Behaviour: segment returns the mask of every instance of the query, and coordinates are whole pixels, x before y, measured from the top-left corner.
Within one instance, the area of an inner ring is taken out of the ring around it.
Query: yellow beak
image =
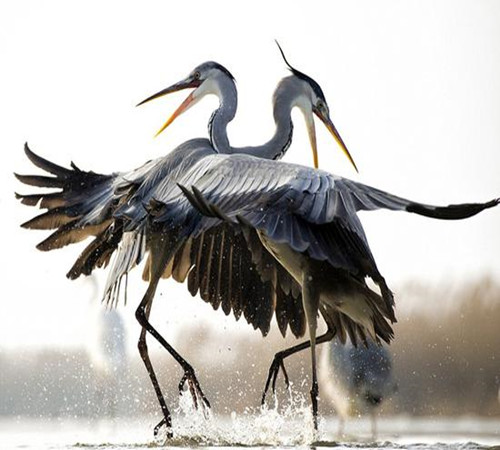
[[[190,88],[197,88],[201,85],[201,81],[196,78],[189,77],[171,86],[156,93],[137,104],[139,106],[144,104],[152,100],[162,97],[171,93]],[[163,131],[181,114],[189,108],[194,101],[195,97],[194,92],[191,92],[181,105],[177,109],[170,117],[155,135],[156,138],[159,134]]]
[[[340,135],[330,118],[325,116],[321,113],[318,110],[314,109],[314,113],[318,116],[332,135],[337,142],[340,147],[345,155],[349,160],[353,166],[356,172],[359,172],[357,167],[352,157]]]

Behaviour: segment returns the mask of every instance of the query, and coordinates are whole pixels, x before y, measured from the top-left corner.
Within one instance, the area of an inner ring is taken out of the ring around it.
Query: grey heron
[[[319,363],[319,379],[326,397],[331,401],[339,418],[339,435],[341,435],[344,422],[350,416],[365,414],[370,414],[372,429],[372,438],[376,439],[376,413],[384,401],[396,391],[396,383],[394,379],[392,367],[392,358],[386,345],[379,345],[369,342],[365,345],[354,346],[351,342],[342,343],[338,339],[334,339],[327,345],[323,346]]]
[[[317,428],[317,399],[318,391],[315,344],[331,340],[336,334],[345,343],[347,334],[354,345],[359,341],[366,343],[368,337],[377,342],[389,342],[394,335],[389,322],[395,322],[393,295],[379,271],[369,247],[356,211],[378,209],[401,210],[433,218],[453,220],[466,218],[499,204],[499,198],[485,203],[452,205],[441,207],[410,201],[371,187],[318,170],[230,152],[210,155],[197,161],[177,182],[185,197],[171,184],[164,189],[157,189],[150,205],[151,226],[159,237],[156,245],[150,246],[150,286],[141,304],[147,305],[162,274],[178,272],[182,281],[187,275],[190,292],[198,291],[214,305],[226,302],[226,311],[242,311],[241,296],[231,300],[231,281],[241,287],[252,274],[253,268],[242,276],[241,258],[238,265],[233,264],[233,245],[229,251],[225,248],[224,233],[242,233],[246,242],[238,245],[238,253],[245,256],[245,268],[251,260],[263,282],[271,283],[274,292],[270,297],[260,294],[259,311],[254,312],[255,318],[268,328],[274,312],[282,334],[289,325],[296,337],[303,336],[307,324],[310,340],[276,354],[268,375],[263,400],[271,382],[274,386],[280,368],[286,374],[283,359],[311,346],[312,378],[311,394],[314,424]],[[313,150],[315,146],[313,114],[318,115],[326,123],[330,123],[328,106],[319,85],[307,76],[289,66],[295,77],[301,80],[305,89],[301,105],[306,120]],[[316,339],[317,313],[322,315],[327,325],[327,332]],[[379,286],[380,295],[369,288],[365,281],[368,276]],[[280,291],[291,294],[288,302],[279,296]],[[256,308],[255,301],[246,301],[246,305]],[[211,127],[220,122],[213,117]],[[338,137],[339,144],[346,151],[343,141]],[[227,136],[223,135],[222,142],[227,143]],[[251,324],[254,319],[250,316],[246,318]]]
[[[152,334],[182,366],[184,374],[179,385],[181,389],[186,380],[196,405],[198,396],[208,405],[191,366],[170,346],[149,322],[151,307],[159,276],[171,276],[178,281],[184,281],[191,267],[197,275],[189,277],[189,288],[193,295],[200,289],[200,296],[217,308],[221,305],[226,315],[232,310],[238,319],[243,313],[248,322],[266,334],[273,311],[268,308],[263,316],[263,304],[273,302],[278,295],[284,309],[279,323],[282,333],[289,326],[295,335],[303,334],[304,323],[296,287],[291,289],[291,277],[282,270],[283,287],[276,289],[269,280],[262,281],[252,261],[242,235],[223,224],[209,237],[239,262],[238,277],[233,272],[223,281],[219,281],[219,287],[226,289],[226,296],[207,289],[200,280],[200,270],[211,272],[200,255],[207,250],[199,238],[187,242],[163,265],[164,258],[156,249],[163,249],[164,233],[150,226],[156,198],[165,199],[165,192],[179,193],[176,183],[197,161],[221,154],[243,153],[270,159],[279,159],[289,147],[293,130],[290,114],[294,107],[311,110],[323,121],[353,163],[348,151],[324,109],[326,102],[317,84],[304,74],[295,73],[280,82],[274,96],[275,135],[268,143],[261,146],[235,149],[229,147],[224,139],[225,127],[235,115],[237,103],[236,90],[233,77],[223,66],[210,61],[197,67],[183,80],[146,99],[142,103],[182,89],[195,88],[158,133],[168,126],[174,119],[209,93],[219,96],[220,105],[212,116],[209,128],[213,144],[205,139],[193,139],[181,145],[167,156],[151,161],[131,172],[106,175],[83,171],[72,163],[71,169],[66,169],[34,154],[26,145],[25,150],[28,157],[35,165],[56,177],[16,175],[21,182],[30,185],[63,189],[59,192],[17,196],[26,205],[39,205],[49,210],[22,225],[26,228],[57,230],[37,246],[41,250],[50,250],[82,240],[91,235],[96,237],[84,250],[68,273],[70,279],[91,273],[94,268],[107,265],[115,252],[104,296],[112,304],[118,301],[122,278],[149,253],[143,277],[150,280],[150,286],[135,315],[143,328],[138,346],[164,414],[164,419],[155,428],[155,432],[164,424],[171,428],[170,415],[148,355],[145,332]],[[316,164],[316,146],[312,113],[306,116]],[[191,252],[192,245],[200,247],[200,253]],[[243,300],[243,292],[247,292],[247,300]]]
[[[308,325],[311,341],[289,349],[274,360],[282,362],[284,356],[311,346],[313,377],[311,393],[315,423],[317,419],[317,383],[315,355],[317,308],[328,324],[328,332],[316,340],[323,343],[338,333],[344,341],[347,333],[353,341],[365,341],[368,335],[377,340],[390,340],[393,331],[386,320],[394,320],[392,295],[374,262],[356,212],[360,209],[399,209],[440,218],[463,218],[498,204],[498,199],[487,203],[436,208],[408,201],[369,187],[319,171],[259,158],[243,154],[219,153],[207,139],[197,139],[181,145],[168,156],[149,163],[127,176],[122,174],[107,176],[81,171],[75,165],[71,170],[62,168],[28,152],[33,162],[57,177],[21,176],[21,181],[37,186],[62,188],[63,192],[20,197],[25,203],[49,208],[48,212],[25,224],[29,228],[58,228],[55,233],[39,245],[46,250],[77,241],[90,234],[97,236],[84,251],[69,273],[71,277],[90,272],[94,268],[108,263],[111,253],[115,254],[106,291],[109,302],[117,301],[121,279],[148,254],[144,276],[150,283],[136,313],[140,324],[172,353],[172,349],[149,323],[148,318],[155,291],[161,278],[171,276],[179,282],[187,279],[190,292],[200,292],[201,297],[226,313],[233,312],[237,319],[243,314],[248,322],[266,334],[274,314],[283,335],[288,327],[296,337],[303,336]],[[300,104],[295,101],[297,93],[285,96],[287,107],[279,110],[280,115],[287,113],[288,119],[281,122],[290,129],[282,148],[270,147],[269,159],[279,158],[288,147],[291,136],[290,110],[296,105],[302,109],[309,126],[315,113],[326,124],[331,122],[323,93],[312,79],[295,70],[293,76],[300,80]],[[213,93],[215,83],[203,84],[201,74],[194,72],[174,88],[193,87],[193,78],[201,82],[166,124],[167,125],[196,101],[196,92]],[[183,366],[194,398],[202,393],[191,369]],[[380,285],[382,297],[368,289],[364,282],[367,275]],[[203,193],[191,194],[183,188],[190,201],[186,200],[178,183],[184,186],[197,185]],[[212,131],[218,115],[223,113],[228,104],[222,101],[212,117]],[[166,405],[162,406],[165,424],[171,429],[170,414]],[[206,214],[217,216],[203,219],[191,201]],[[315,150],[314,128],[308,126],[312,145]],[[156,98],[169,93],[167,89],[149,98]],[[297,270],[297,260],[304,265],[305,271]],[[88,191],[82,193],[77,186],[87,187]],[[338,301],[328,302],[331,293]]]
[[[344,343],[347,335],[353,343],[366,342],[370,338],[378,343],[392,340],[393,331],[389,323],[395,321],[393,295],[377,267],[357,213],[361,210],[385,209],[410,212],[437,219],[452,220],[464,219],[499,204],[498,198],[485,203],[432,206],[405,199],[366,185],[311,168],[256,158],[246,155],[217,155],[209,159],[201,160],[190,169],[178,183],[185,196],[166,194],[167,202],[157,197],[152,211],[153,223],[169,237],[163,244],[164,266],[183,243],[207,232],[224,222],[238,229],[243,233],[252,254],[252,259],[264,280],[272,280],[274,286],[280,285],[277,276],[279,266],[292,277],[302,296],[302,310],[308,328],[309,340],[277,354],[269,374],[266,390],[270,379],[276,376],[286,357],[306,348],[311,348],[312,382],[311,395],[314,425],[317,429],[318,389],[315,344],[331,340],[336,334]],[[318,314],[321,314],[327,325],[327,333],[316,338]],[[379,286],[380,295],[369,288],[366,282],[368,276]],[[223,256],[217,255],[219,265],[224,265]],[[160,277],[162,269],[160,265],[155,276]]]

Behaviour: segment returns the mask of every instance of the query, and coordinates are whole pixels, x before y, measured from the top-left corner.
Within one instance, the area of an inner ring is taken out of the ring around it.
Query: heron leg
[[[281,368],[284,375],[287,388],[289,387],[289,379],[284,364],[284,360],[288,357],[311,346],[311,341],[309,340],[276,353],[269,369],[268,376],[262,398],[262,406],[265,402],[265,399],[270,386],[272,386],[273,394],[275,391],[277,377]],[[322,335],[316,338],[316,345],[332,340],[336,333],[333,329],[330,328]]]
[[[316,339],[317,321],[320,298],[320,293],[314,280],[313,274],[306,270],[303,272],[302,283],[302,293],[303,303],[309,331],[311,354],[312,376],[312,384],[310,393],[311,397],[314,429],[318,430],[318,394],[319,392],[317,376],[316,351]]]
[[[146,339],[146,333],[150,332],[147,326],[152,304],[158,281],[153,278],[139,306],[136,311],[136,318],[141,326],[142,327],[138,345],[139,352],[144,363],[160,404],[164,418],[154,427],[154,435],[156,436],[163,425],[166,425],[167,431],[167,437],[173,437],[171,415],[164,398],[151,362],[149,357]]]
[[[195,407],[198,407],[198,395],[202,400],[204,406],[211,407],[208,401],[205,397],[197,380],[193,369],[180,355],[160,334],[149,322],[149,317],[155,292],[160,279],[163,272],[170,259],[178,248],[179,244],[171,245],[170,252],[166,248],[161,236],[157,245],[151,245],[151,258],[152,262],[149,286],[143,298],[136,311],[136,318],[142,328],[138,345],[140,353],[147,370],[161,406],[164,417],[154,428],[154,433],[156,436],[160,428],[165,424],[167,428],[167,436],[172,438],[172,425],[171,416],[163,396],[149,357],[146,341],[146,333],[150,333],[174,358],[182,367],[185,372],[180,385],[180,390],[186,381],[189,383],[189,389],[194,401]]]
[[[184,385],[187,381],[189,390],[191,394],[196,408],[198,408],[198,396],[202,401],[203,406],[210,408],[210,404],[203,392],[195,374],[194,368],[169,344],[150,323],[147,318],[142,303],[136,311],[136,317],[142,327],[158,341],[180,365],[184,371],[184,374],[179,384],[179,391],[182,392]]]
[[[184,384],[187,382],[191,394],[196,408],[198,408],[198,398],[200,398],[204,407],[210,407],[210,403],[205,396],[197,379],[193,368],[160,334],[149,322],[149,315],[153,299],[158,283],[167,264],[177,248],[175,245],[171,251],[162,251],[164,246],[153,247],[152,252],[152,266],[150,282],[147,291],[138,307],[136,311],[136,318],[143,329],[141,333],[141,338],[144,334],[143,345],[140,338],[140,345],[146,347],[145,355],[147,352],[147,348],[145,338],[145,333],[148,332],[156,339],[183,368],[184,374],[179,385],[179,390],[182,391]],[[150,362],[149,361],[150,371],[145,361],[146,366],[164,414],[164,419],[155,428],[156,434],[161,426],[166,425],[169,430],[171,427],[171,418],[165,403],[155,375]]]
[[[166,425],[167,429],[171,430],[171,417],[159,384],[152,364],[150,359],[146,340],[147,332],[146,328],[142,328],[141,331],[138,343],[138,349],[142,360],[145,366],[154,389],[164,417],[154,428],[154,435],[156,436],[163,425]],[[152,301],[145,306],[145,314],[148,319],[149,317],[152,305]]]

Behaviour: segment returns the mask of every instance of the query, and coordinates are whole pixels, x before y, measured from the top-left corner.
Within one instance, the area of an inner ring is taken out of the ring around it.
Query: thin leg
[[[160,428],[164,425],[166,425],[167,429],[171,431],[171,425],[170,414],[163,395],[150,359],[146,339],[147,330],[142,327],[138,343],[138,347],[140,355],[146,368],[152,384],[153,386],[164,417],[154,428],[154,435],[157,435]],[[146,317],[149,318],[152,305],[151,301],[150,303],[146,305],[145,310]]]
[[[145,306],[141,303],[136,312],[136,317],[141,326],[157,340],[183,368],[184,374],[179,384],[179,391],[182,392],[183,386],[187,381],[196,409],[198,406],[198,397],[200,397],[205,407],[210,407],[210,403],[202,391],[199,383],[196,377],[194,369],[159,333],[150,323],[147,318],[145,312]]]
[[[284,375],[287,388],[289,387],[289,379],[284,364],[284,359],[300,351],[307,349],[311,346],[311,341],[309,340],[279,352],[275,354],[273,361],[269,369],[268,376],[262,398],[262,405],[264,405],[267,392],[272,383],[272,392],[275,393],[276,382],[279,371],[281,369]],[[316,344],[320,344],[332,340],[336,333],[335,331],[329,328],[325,333],[316,339]]]
[[[148,354],[146,339],[146,332],[149,331],[147,327],[149,314],[150,314],[152,303],[158,282],[153,277],[139,306],[136,311],[136,318],[141,326],[142,328],[138,345],[140,353],[149,375],[154,388],[163,413],[163,419],[154,427],[154,435],[156,436],[160,428],[164,425],[166,425],[167,431],[167,437],[173,437],[171,416],[162,393],[155,373]]]
[[[316,340],[317,318],[319,307],[320,294],[314,282],[313,276],[308,271],[304,271],[302,279],[302,295],[305,313],[309,329],[311,354],[312,376],[312,384],[310,393],[311,397],[314,429],[318,430],[318,393],[319,393],[317,376],[316,355]]]
[[[146,336],[146,332],[150,333],[174,358],[181,366],[184,371],[184,375],[179,385],[179,390],[182,390],[183,386],[187,382],[196,408],[198,405],[198,397],[202,398],[202,404],[207,407],[211,406],[202,391],[192,366],[185,361],[180,355],[160,334],[149,322],[148,320],[154,295],[159,281],[168,261],[176,251],[176,247],[174,245],[171,251],[165,251],[165,247],[161,245],[152,245],[152,267],[150,281],[148,288],[143,298],[136,311],[136,318],[142,327],[141,336],[139,342],[139,350],[149,374],[159,402],[161,406],[164,418],[154,429],[156,435],[161,426],[166,425],[168,438],[172,436],[171,423],[171,416],[158,384],[158,382],[147,353]],[[159,242],[162,242],[161,237]]]

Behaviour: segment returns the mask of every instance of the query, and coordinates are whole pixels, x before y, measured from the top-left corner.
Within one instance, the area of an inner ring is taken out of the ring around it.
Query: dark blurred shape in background
[[[345,421],[352,417],[368,415],[371,422],[372,439],[376,440],[377,433],[376,426],[376,418],[385,402],[389,400],[396,391],[397,386],[393,374],[391,354],[387,345],[378,345],[369,340],[366,344],[360,342],[356,347],[348,340],[344,345],[338,338],[322,346],[319,369],[319,377],[324,398],[331,402],[336,412],[340,417],[338,435],[343,436]]]

